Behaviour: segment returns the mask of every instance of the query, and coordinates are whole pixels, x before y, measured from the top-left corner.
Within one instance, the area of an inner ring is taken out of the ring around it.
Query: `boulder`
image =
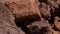
[[[57,15],[54,19],[54,24],[58,31],[59,29],[60,31],[60,19]]]
[[[14,18],[10,10],[2,3],[0,3],[0,34],[20,34],[21,30],[22,29],[19,29],[16,25],[14,21]],[[23,34],[23,31],[22,32]]]

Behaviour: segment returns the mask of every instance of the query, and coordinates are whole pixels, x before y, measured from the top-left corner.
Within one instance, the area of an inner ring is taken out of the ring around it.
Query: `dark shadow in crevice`
[[[60,5],[59,8],[55,8],[55,10],[53,14],[51,11],[51,20],[50,18],[49,22],[51,25],[54,24],[54,17],[58,16],[59,18],[60,16]],[[55,24],[53,28],[55,31],[59,31],[58,30],[55,26]]]
[[[46,32],[50,32],[51,31],[47,28],[49,27],[42,27],[40,30],[40,34],[46,34]]]
[[[53,28],[55,31],[59,31],[55,26],[55,24]]]
[[[37,0],[41,3],[43,3],[48,4],[48,0]]]
[[[27,33],[29,32],[29,28],[28,30],[27,25],[28,25],[34,22],[35,21],[40,21],[41,20],[39,16],[36,14],[32,15],[19,17],[15,19],[15,22],[18,27],[21,27],[24,32]]]

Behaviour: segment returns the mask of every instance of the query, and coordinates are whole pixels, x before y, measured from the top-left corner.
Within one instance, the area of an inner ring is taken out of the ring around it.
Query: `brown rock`
[[[47,19],[45,20],[49,20],[51,16],[50,10],[50,6],[45,4],[46,3],[40,3],[39,7],[41,14],[42,18]]]
[[[10,9],[11,8],[13,14],[17,17],[26,16],[30,15],[37,14],[40,16],[40,12],[38,8],[38,4],[39,4],[37,0],[28,0],[30,1],[26,0],[19,0],[12,2],[13,1],[9,2],[8,1],[3,4],[5,4],[10,7],[8,8]]]
[[[14,18],[9,9],[7,9],[7,7],[2,3],[0,3],[0,34],[20,34],[20,30],[22,29],[19,29],[16,25],[14,21]],[[23,31],[22,30],[22,32],[23,32]]]
[[[54,23],[56,28],[59,30],[60,30],[60,19],[57,15],[54,19]]]

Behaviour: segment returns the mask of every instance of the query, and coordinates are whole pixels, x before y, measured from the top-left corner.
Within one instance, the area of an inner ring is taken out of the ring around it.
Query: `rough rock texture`
[[[54,20],[54,24],[58,31],[59,29],[60,31],[60,19],[57,15]]]
[[[37,11],[38,9],[38,2],[35,0],[16,0],[18,1],[10,2],[7,1],[3,4],[7,4],[5,5],[9,6],[9,10],[11,8],[13,14],[17,17],[26,16],[36,14],[38,13],[35,13],[39,11]],[[34,3],[35,3],[35,4],[34,5]]]
[[[59,31],[60,33],[60,0],[0,0],[0,34],[60,34]]]
[[[17,27],[14,21],[14,18],[12,14],[8,8],[7,10],[7,8],[4,4],[0,3],[0,34],[20,34],[24,32],[22,30]],[[21,30],[22,32],[20,32]]]
[[[45,20],[49,20],[51,16],[50,10],[51,10],[50,6],[45,4],[46,3],[40,3],[39,7],[41,14],[41,15]]]

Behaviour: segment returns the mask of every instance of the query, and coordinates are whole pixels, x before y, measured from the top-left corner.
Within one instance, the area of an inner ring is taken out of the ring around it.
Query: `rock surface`
[[[7,9],[7,8],[4,4],[0,3],[0,32],[1,30],[0,34],[20,34],[21,29],[19,29],[16,25],[14,21],[14,18],[9,9]],[[23,31],[22,32],[23,34]]]
[[[54,22],[55,27],[59,30],[60,30],[60,18],[57,16],[56,15]]]
[[[59,31],[60,33],[60,0],[0,0],[0,34],[60,34]],[[4,31],[4,32],[3,33],[3,31]]]

